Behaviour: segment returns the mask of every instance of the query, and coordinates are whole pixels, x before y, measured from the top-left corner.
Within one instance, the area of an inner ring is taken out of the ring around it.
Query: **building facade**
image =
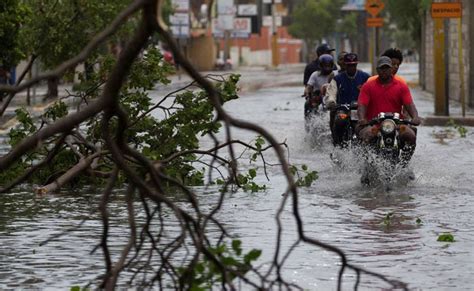
[[[474,1],[462,0],[462,6],[463,10],[461,19],[451,18],[446,19],[447,28],[445,37],[447,38],[446,42],[447,64],[447,93],[450,100],[461,101],[461,75],[464,74],[464,91],[466,103],[469,107],[474,107]],[[422,28],[422,39],[420,71],[420,83],[423,88],[429,92],[434,93],[435,87],[434,44],[434,22],[431,16],[431,10],[425,11]],[[459,21],[461,21],[461,28],[462,36],[460,42],[459,31]],[[432,2],[459,2],[457,1],[436,0]],[[461,45],[462,58],[460,58],[460,47]],[[462,61],[462,68],[460,68],[460,60]]]
[[[235,13],[234,28],[223,31],[219,26],[219,1],[208,1],[202,0],[203,4],[209,4],[209,20],[207,25],[199,27],[195,25],[191,26],[189,38],[185,42],[185,52],[193,64],[200,70],[212,70],[218,59],[230,58],[234,66],[243,65],[251,65],[268,66],[272,65],[272,35],[274,26],[277,37],[277,50],[279,64],[288,64],[299,63],[302,59],[301,52],[303,44],[301,40],[293,38],[287,31],[293,1],[287,0],[275,1],[276,5],[264,0],[244,0],[224,1],[222,3],[233,2]],[[198,14],[197,7],[191,13],[191,24],[195,23],[193,15]]]

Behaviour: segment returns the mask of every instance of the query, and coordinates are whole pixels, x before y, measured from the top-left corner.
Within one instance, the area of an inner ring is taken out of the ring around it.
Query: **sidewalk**
[[[225,71],[216,71],[200,72],[204,76],[210,74],[217,75],[236,74],[240,74],[241,78],[239,84],[239,89],[241,93],[255,91],[265,87],[282,86],[291,86],[302,85],[302,78],[305,64],[293,64],[291,65],[282,65],[276,68],[269,68],[261,66],[255,67],[239,67],[233,70]],[[34,116],[38,116],[43,113],[45,109],[52,105],[57,100],[53,99],[43,100],[47,90],[47,84],[41,84],[30,90],[30,106],[27,102],[27,90],[16,95],[4,113],[0,118],[0,135],[16,123],[15,116],[15,110],[21,107],[27,107],[29,112]],[[154,90],[170,92],[186,86],[194,80],[185,73],[180,73],[169,76],[171,83],[167,85],[157,85]],[[59,98],[67,96],[73,93],[72,88],[72,84],[61,84],[58,88]]]
[[[201,75],[216,75],[239,74],[241,75],[239,83],[240,92],[252,92],[266,87],[281,86],[299,86],[303,87],[303,75],[305,64],[301,63],[299,64],[295,64],[281,65],[275,68],[260,66],[242,66],[232,70],[222,71],[209,71],[201,72]],[[181,73],[169,77],[172,82],[167,86],[159,85],[155,88],[158,90],[168,90],[181,88],[189,84],[192,80],[187,74]]]
[[[438,116],[434,114],[434,97],[432,93],[423,90],[419,87],[418,76],[418,63],[404,63],[400,68],[398,74],[404,78],[409,86],[410,86],[420,115],[423,119],[423,125],[428,126],[444,126],[453,121],[457,124],[465,126],[474,126],[474,108],[470,108],[466,106],[465,116],[462,116],[462,107],[460,102],[452,100],[449,101],[449,116]]]
[[[0,134],[2,134],[11,127],[16,124],[15,111],[19,108],[23,107],[28,108],[28,111],[34,116],[38,116],[42,114],[46,109],[54,103],[58,99],[43,99],[47,91],[47,85],[46,84],[42,85],[37,85],[34,89],[30,89],[30,103],[28,106],[28,94],[26,90],[20,93],[16,94],[3,114],[0,118]],[[67,92],[72,92],[72,84],[62,84],[58,86],[58,93],[60,97],[68,96],[70,94]],[[0,102],[0,106],[3,106],[3,102],[8,99],[8,95],[4,97],[2,102]]]

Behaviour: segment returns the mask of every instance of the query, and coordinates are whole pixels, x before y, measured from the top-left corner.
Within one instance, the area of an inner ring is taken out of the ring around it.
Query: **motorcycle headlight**
[[[396,125],[394,121],[392,120],[387,120],[389,119],[385,120],[381,123],[381,129],[382,133],[386,134],[390,134],[394,132],[396,127]]]

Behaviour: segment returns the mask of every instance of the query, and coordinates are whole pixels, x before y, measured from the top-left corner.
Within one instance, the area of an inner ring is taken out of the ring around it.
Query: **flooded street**
[[[467,138],[461,138],[455,128],[419,127],[417,148],[411,164],[416,176],[415,181],[395,183],[389,192],[382,187],[369,188],[361,185],[359,170],[362,164],[354,152],[336,152],[344,166],[336,166],[329,157],[334,151],[331,143],[326,119],[316,121],[315,126],[320,135],[316,138],[307,135],[304,129],[302,87],[279,87],[262,89],[256,92],[242,94],[241,98],[227,103],[225,107],[232,115],[258,124],[269,130],[279,141],[286,141],[289,147],[289,162],[299,166],[304,164],[318,172],[319,178],[312,186],[299,189],[301,212],[307,235],[339,247],[345,252],[352,263],[407,283],[410,288],[417,290],[472,290],[474,271],[474,196],[472,188],[474,184],[473,165],[474,128],[468,128]],[[86,189],[77,193],[63,193],[37,198],[27,190],[0,196],[0,289],[34,289],[63,290],[75,285],[84,286],[103,271],[102,253],[98,249],[93,256],[89,254],[99,242],[102,228],[98,213],[94,211],[100,197],[96,189]],[[267,184],[268,190],[254,193],[240,191],[229,195],[218,217],[225,223],[227,228],[241,238],[246,249],[257,248],[263,251],[261,258],[256,262],[264,268],[273,258],[276,241],[275,215],[287,186],[279,166],[268,168],[270,181],[265,180],[261,166],[257,182]],[[337,255],[301,242],[288,259],[283,272],[285,278],[309,290],[335,290],[340,261]],[[284,214],[283,253],[296,241],[296,224],[289,207]],[[112,205],[112,215],[115,219],[112,231],[118,237],[127,233],[125,207],[117,200]],[[215,204],[218,198],[217,188],[197,188],[202,208],[206,209]],[[426,116],[433,111],[432,101],[416,89],[413,94],[421,116]],[[363,274],[360,290],[379,290],[389,285]],[[250,143],[256,136],[253,132],[232,129],[233,137]],[[344,278],[343,290],[352,290],[356,274],[347,271]],[[440,233],[452,233],[455,243],[437,242]],[[68,234],[41,246],[41,242],[70,229]],[[124,245],[126,241],[112,241],[112,248]],[[212,144],[205,138],[202,142],[204,148]],[[268,154],[269,163],[275,162],[274,155]],[[84,218],[89,218],[76,230]],[[247,167],[246,162],[242,161],[240,166]]]
[[[417,179],[408,183],[395,184],[389,192],[379,188],[366,188],[360,184],[360,162],[354,153],[339,153],[345,167],[341,168],[334,165],[329,156],[333,149],[324,122],[317,122],[317,127],[324,132],[324,141],[311,143],[305,133],[302,115],[302,102],[299,88],[288,88],[263,89],[258,96],[242,96],[243,106],[227,106],[237,116],[249,119],[269,129],[280,141],[287,140],[290,150],[290,162],[297,165],[306,164],[319,172],[319,178],[310,188],[300,188],[301,208],[308,235],[336,245],[346,251],[349,259],[359,265],[408,283],[410,288],[426,290],[470,290],[474,287],[470,278],[474,273],[474,254],[473,215],[474,199],[472,188],[474,180],[472,173],[474,158],[472,150],[474,143],[473,129],[469,128],[468,138],[461,138],[454,128],[450,128],[452,137],[439,141],[445,128],[433,127],[419,127],[417,148],[411,164]],[[246,213],[238,215],[234,219],[241,233],[254,234],[244,240],[256,248],[268,249],[268,245],[274,245],[274,214],[278,204],[278,195],[284,192],[283,180],[272,179],[271,188],[265,195],[253,194],[258,203],[250,201]],[[298,247],[288,262],[286,275],[310,290],[334,290],[337,273],[337,256],[305,245]],[[415,89],[413,95],[422,117],[432,112],[432,102]],[[293,242],[295,235],[295,223],[288,209],[286,219],[288,246]],[[363,276],[363,289],[380,289],[386,285]],[[456,243],[448,244],[437,241],[438,234],[448,232],[454,235]],[[241,194],[235,201],[241,201],[250,195]],[[384,219],[391,212],[390,223],[384,223]]]

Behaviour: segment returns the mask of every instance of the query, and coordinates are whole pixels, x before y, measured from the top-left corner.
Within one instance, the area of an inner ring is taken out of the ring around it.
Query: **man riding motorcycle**
[[[360,89],[369,77],[369,74],[357,69],[358,57],[356,53],[348,53],[344,55],[343,62],[345,71],[335,76],[328,86],[326,94],[324,97],[324,103],[327,108],[331,110],[330,115],[330,127],[334,145],[341,145],[343,131],[346,124],[343,122],[335,122],[336,112],[335,108],[337,104],[352,104],[356,102],[358,98]]]
[[[304,86],[306,86],[311,75],[316,71],[320,71],[321,69],[320,60],[319,62],[319,57],[324,54],[328,54],[332,56],[332,52],[335,51],[327,43],[323,43],[316,48],[316,59],[306,65],[304,72],[304,78],[303,82]],[[337,70],[337,68],[334,64],[334,70]]]
[[[361,141],[365,144],[369,144],[375,141],[377,137],[376,125],[368,125],[369,121],[378,116],[379,113],[386,112],[397,113],[401,115],[402,109],[404,107],[412,118],[410,123],[414,125],[419,125],[421,121],[409,90],[408,86],[401,81],[394,78],[392,72],[392,60],[386,56],[381,56],[377,62],[377,69],[378,77],[373,81],[365,83],[361,89],[358,100],[358,124],[356,130]],[[399,137],[400,139],[400,147],[402,150],[401,162],[403,166],[407,166],[414,152],[416,145],[416,135],[414,130],[411,126],[405,125],[401,125]]]
[[[403,62],[403,56],[402,51],[396,48],[389,48],[380,56],[386,56],[390,58],[392,62],[392,72],[393,78],[402,82],[405,84],[407,84],[406,80],[397,74],[399,69],[399,68]],[[372,76],[366,81],[371,82],[369,81],[374,81],[377,77],[378,76]],[[402,113],[406,116],[410,115],[409,114],[404,108]]]
[[[334,76],[333,68],[334,66],[334,60],[332,56],[328,54],[324,54],[319,57],[319,63],[321,67],[321,71],[316,71],[312,73],[305,88],[304,96],[306,100],[304,109],[305,117],[309,117],[310,113],[317,109],[322,102],[322,97],[325,93],[326,88],[324,85],[328,84]]]

